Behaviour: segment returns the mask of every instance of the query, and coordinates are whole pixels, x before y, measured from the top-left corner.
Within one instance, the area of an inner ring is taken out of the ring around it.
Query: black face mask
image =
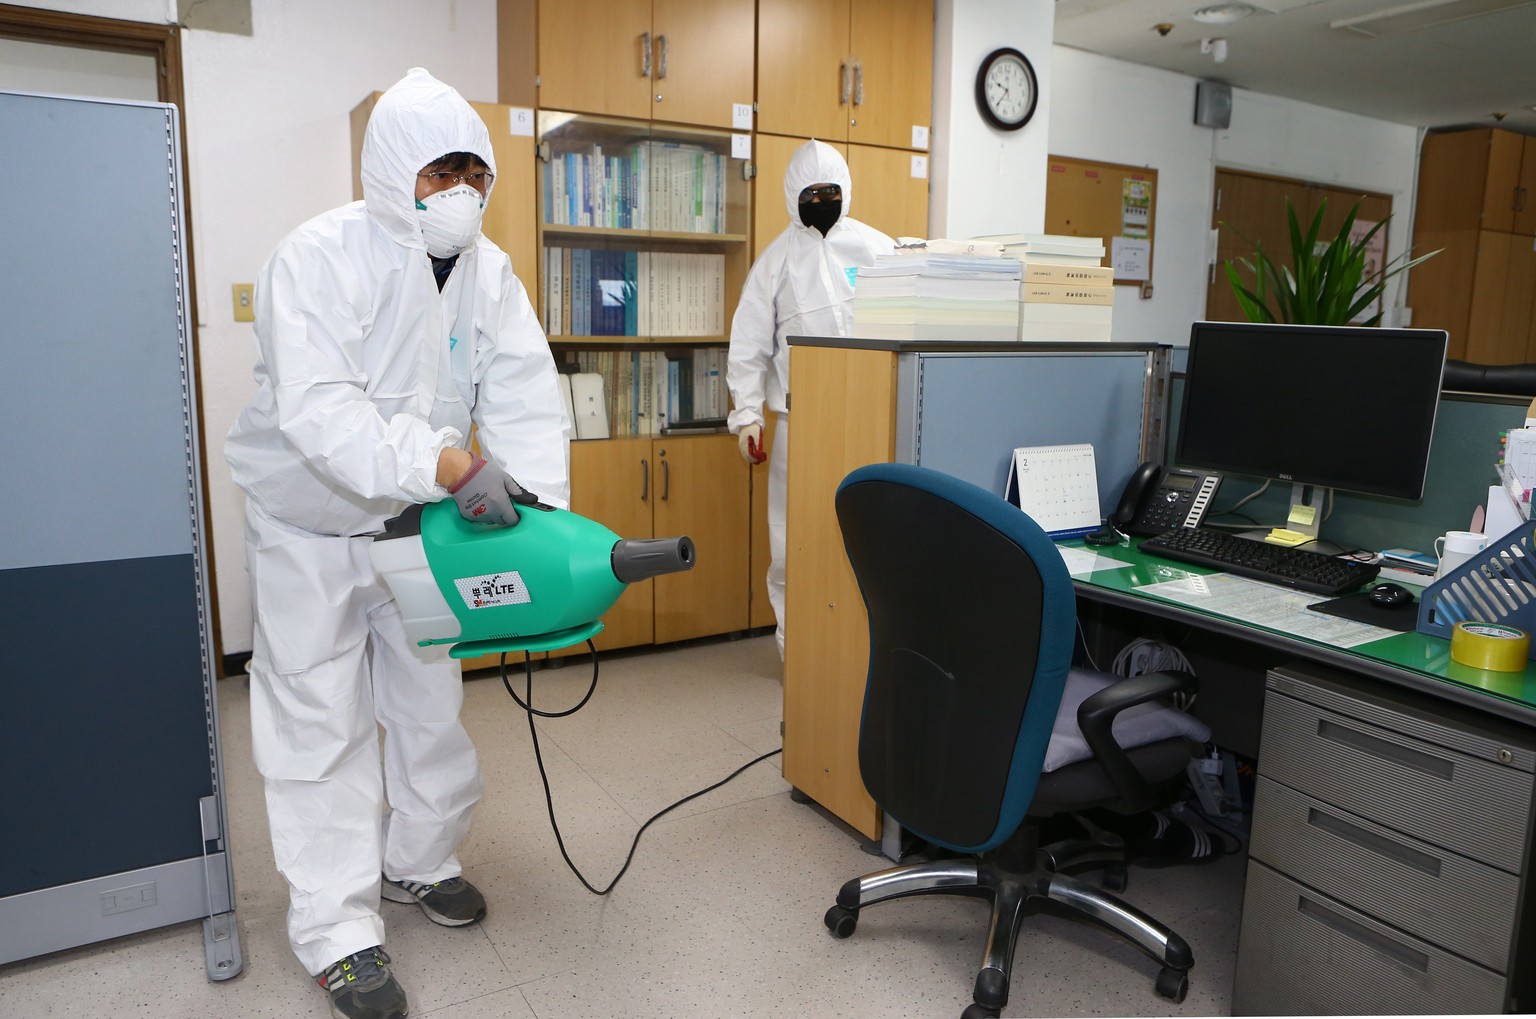
[[[799,204],[800,217],[803,224],[816,229],[825,237],[830,229],[840,218],[842,207],[842,201],[831,201],[809,202]]]

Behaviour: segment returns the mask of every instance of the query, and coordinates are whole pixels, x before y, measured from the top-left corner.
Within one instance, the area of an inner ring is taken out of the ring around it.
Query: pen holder
[[[1422,633],[1449,639],[1457,623],[1473,621],[1505,624],[1536,634],[1536,522],[1524,521],[1499,539],[1490,541],[1486,547],[1427,587],[1421,597],[1416,629]]]

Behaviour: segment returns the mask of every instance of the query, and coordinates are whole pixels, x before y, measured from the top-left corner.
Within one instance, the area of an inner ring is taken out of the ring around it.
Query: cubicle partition
[[[188,322],[177,111],[170,105],[0,93],[0,165],[42,171],[11,197],[0,259],[0,307],[6,330],[0,349],[0,419],[6,479],[0,490],[0,758],[0,817],[0,964],[188,920],[203,920],[209,978],[224,980],[241,971],[218,737],[207,553],[199,473],[195,378]]]
[[[790,432],[785,698],[784,777],[802,793],[871,838],[879,836],[882,823],[858,773],[857,738],[868,652],[867,621],[858,589],[842,550],[833,502],[836,487],[851,469],[871,463],[906,462],[934,468],[1003,495],[1015,447],[1093,443],[1101,516],[1109,512],[1136,466],[1162,449],[1169,348],[1157,345],[910,341],[791,337],[792,428]]]

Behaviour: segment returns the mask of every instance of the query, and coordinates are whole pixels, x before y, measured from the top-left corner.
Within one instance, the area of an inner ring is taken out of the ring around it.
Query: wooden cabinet
[[[632,584],[603,619],[605,629],[593,641],[600,650],[654,643],[665,643],[748,629],[748,597],[750,484],[745,463],[738,456],[734,435],[703,435],[656,438],[637,438],[572,442],[571,451],[572,510],[604,524],[622,538],[689,536],[698,552],[694,569]],[[584,646],[566,650],[565,654],[583,652]]]
[[[1482,364],[1524,363],[1536,360],[1536,138],[1490,129],[1428,135],[1422,149],[1413,249],[1415,255],[1439,249],[1441,253],[1410,271],[1408,298],[1415,326],[1446,329],[1450,335],[1450,357]]]
[[[1536,137],[1494,129],[1484,129],[1427,135],[1421,150],[1416,227],[1432,231],[1480,229],[1536,235]]]
[[[767,133],[899,148],[927,148],[914,142],[913,127],[927,130],[931,122],[934,0],[760,0],[758,7],[758,130]]]
[[[929,182],[927,175],[927,156],[908,151],[832,142],[848,161],[852,186],[849,215],[895,238],[902,236],[927,237]],[[783,191],[785,173],[794,151],[808,138],[758,135],[756,141],[753,216],[753,260],[787,227],[789,214]]]
[[[637,119],[731,128],[733,104],[752,104],[754,76],[754,0],[659,0],[619,3],[608,0],[539,0],[538,14],[539,107]]]

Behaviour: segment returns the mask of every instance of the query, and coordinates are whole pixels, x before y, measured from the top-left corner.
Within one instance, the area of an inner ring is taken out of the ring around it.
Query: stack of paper
[[[934,254],[921,251],[877,256],[876,266],[859,269],[855,289],[853,334],[858,337],[900,339],[1012,340],[1016,338],[1022,270],[1019,259],[998,257]]]
[[[997,243],[1002,255],[1019,259],[1022,266],[1017,338],[1023,340],[1058,341],[1108,341],[1111,337],[1113,305],[1113,268],[1102,265],[1105,249],[1102,239],[1059,235],[1015,234],[975,238],[979,242]]]

